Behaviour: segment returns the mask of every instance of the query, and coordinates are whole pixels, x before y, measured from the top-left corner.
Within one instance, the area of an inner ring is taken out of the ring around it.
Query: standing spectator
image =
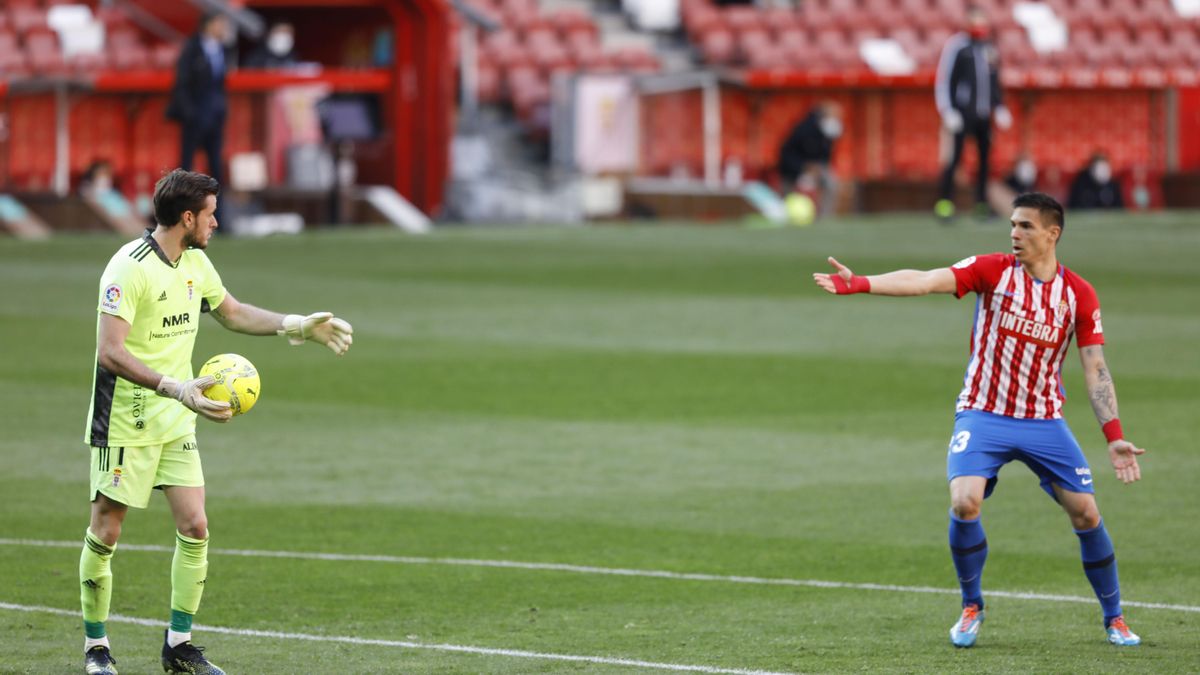
[[[980,7],[973,6],[967,9],[966,31],[955,34],[947,41],[938,64],[935,83],[935,101],[945,129],[954,136],[950,161],[943,169],[940,183],[939,200],[934,207],[936,215],[943,220],[953,217],[956,209],[953,199],[954,175],[960,161],[966,136],[974,136],[978,152],[979,166],[975,188],[975,210],[978,215],[985,217],[991,212],[986,202],[991,126],[993,118],[1000,129],[1008,129],[1012,123],[1011,112],[1003,105],[999,77],[999,55],[990,39],[991,29],[987,16]]]
[[[813,108],[792,130],[780,148],[778,168],[783,184],[781,188],[785,194],[798,190],[808,192],[819,192],[821,212],[825,215],[831,213],[836,202],[837,183],[831,168],[833,145],[843,132],[841,106],[835,102],[826,101]]]
[[[228,56],[226,48],[233,31],[229,18],[221,13],[210,13],[202,18],[196,33],[186,40],[177,63],[175,78],[166,115],[181,125],[181,149],[180,168],[191,171],[196,148],[203,148],[208,160],[208,172],[219,184],[224,185],[222,156],[223,134],[227,111],[226,80]]]
[[[272,26],[262,44],[246,59],[245,66],[249,68],[275,69],[295,67],[298,63],[294,50],[294,28],[292,24],[284,22]]]
[[[1124,209],[1124,203],[1120,186],[1113,178],[1111,166],[1104,152],[1095,152],[1084,169],[1079,172],[1072,183],[1069,200],[1069,207],[1075,209]]]

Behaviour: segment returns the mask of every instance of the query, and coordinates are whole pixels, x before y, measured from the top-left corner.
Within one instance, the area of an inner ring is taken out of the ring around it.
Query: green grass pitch
[[[944,457],[966,356],[972,299],[828,297],[809,278],[831,253],[859,273],[948,265],[971,254],[1008,249],[1006,225],[939,227],[922,217],[864,217],[787,230],[670,226],[455,229],[415,238],[384,230],[338,231],[263,240],[215,239],[208,252],[238,299],[289,312],[332,310],[354,322],[356,343],[341,360],[320,347],[235,335],[204,318],[193,364],[228,350],[248,356],[261,370],[264,395],[253,412],[223,427],[200,421],[213,549],[472,559],[952,589],[956,582],[947,550]],[[426,648],[441,645],[631,660],[738,672],[1196,672],[1200,665],[1200,394],[1200,228],[1194,215],[1167,215],[1069,218],[1059,258],[1097,286],[1125,430],[1147,453],[1141,483],[1122,487],[1111,473],[1073,348],[1066,361],[1067,417],[1096,471],[1099,504],[1114,538],[1126,601],[1179,605],[1175,609],[1126,608],[1143,646],[1122,651],[1105,644],[1097,604],[992,596],[977,649],[955,651],[946,634],[959,608],[956,594],[757,584],[435,563],[271,557],[214,552],[198,623],[214,627],[413,643],[407,647],[196,631],[196,639],[229,673],[654,673],[644,666]],[[5,428],[0,440],[0,674],[81,672],[79,617],[20,607],[78,611],[77,547],[86,525],[87,455],[81,441],[91,376],[98,275],[121,239],[79,235],[36,244],[0,239],[0,402]],[[1008,466],[983,515],[991,548],[984,589],[1091,598],[1068,521],[1022,465]],[[168,616],[170,554],[131,545],[172,545],[172,526],[161,496],[148,509],[130,513],[114,564],[115,614],[163,622]],[[122,674],[157,672],[161,626],[112,622],[110,630]],[[58,547],[21,544],[18,539],[68,543]]]

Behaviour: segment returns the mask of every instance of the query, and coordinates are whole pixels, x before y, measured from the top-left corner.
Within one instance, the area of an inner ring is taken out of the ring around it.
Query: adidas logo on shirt
[[[159,297],[158,300],[159,302],[166,301],[167,299],[167,295],[165,291],[163,291]]]

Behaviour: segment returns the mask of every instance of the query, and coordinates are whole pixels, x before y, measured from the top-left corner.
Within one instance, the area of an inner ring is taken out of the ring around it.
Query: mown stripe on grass
[[[193,628],[198,631],[246,637],[292,640],[439,651],[488,656],[496,656],[620,666],[633,668],[729,675],[792,675],[782,672],[685,664],[665,663],[624,658],[548,653],[522,650],[447,644],[364,638],[352,636],[335,636],[260,630],[195,624]],[[56,608],[0,602],[0,609],[72,617],[80,617],[79,611]],[[108,622],[133,624],[158,628],[166,627],[168,623],[161,621],[113,614],[108,617]]]
[[[211,554],[233,556],[353,562],[372,562],[414,565],[435,565],[497,568],[694,581],[818,588],[959,595],[959,589],[874,583],[862,583],[809,579],[776,578],[607,567],[553,563],[476,559],[285,551],[281,550],[209,549]],[[1093,597],[1015,591],[987,590],[987,596],[1052,602],[1092,604],[1098,601]],[[80,548],[79,542],[0,538],[0,546],[20,546],[62,548]],[[1200,613],[1200,606],[1123,600],[1122,606],[1196,613]],[[150,552],[173,553],[174,547],[154,545],[120,544],[120,550]]]

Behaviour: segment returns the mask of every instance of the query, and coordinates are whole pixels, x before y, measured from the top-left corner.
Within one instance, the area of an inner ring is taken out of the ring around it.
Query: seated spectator
[[[1124,203],[1120,186],[1113,178],[1111,165],[1104,153],[1098,152],[1093,154],[1088,163],[1078,174],[1072,183],[1068,203],[1069,209],[1124,209]]]
[[[1036,191],[1037,187],[1038,167],[1028,155],[1022,154],[1015,163],[1012,170],[1004,181],[1005,185],[1018,195]]]
[[[273,25],[270,29],[263,43],[248,56],[245,64],[246,68],[273,69],[284,69],[296,66],[298,62],[294,50],[294,27],[289,23],[284,22]]]
[[[826,215],[832,212],[836,201],[836,181],[831,168],[831,162],[834,143],[843,133],[841,105],[828,101],[815,106],[792,130],[780,148],[778,168],[782,181],[781,190],[785,195],[794,191],[818,193],[821,212]]]
[[[109,193],[115,191],[113,166],[107,159],[97,159],[90,164],[80,179],[79,191],[82,196],[97,200],[103,199]]]

